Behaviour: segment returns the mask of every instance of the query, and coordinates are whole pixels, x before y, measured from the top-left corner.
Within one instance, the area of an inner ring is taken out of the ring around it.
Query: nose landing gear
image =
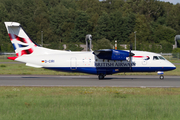
[[[163,77],[165,76],[161,75],[158,77],[162,80],[165,78]]]
[[[164,79],[164,75],[163,77],[164,72],[162,71],[158,71],[157,74],[161,76],[158,77],[162,80]]]

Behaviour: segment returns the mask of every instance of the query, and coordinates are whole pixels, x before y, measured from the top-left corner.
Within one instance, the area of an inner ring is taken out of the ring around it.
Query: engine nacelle
[[[107,49],[102,49],[104,50],[97,50],[92,53],[94,54],[100,59],[116,60],[126,60],[126,56],[127,57],[135,55],[132,53],[130,54],[129,52],[122,50]]]

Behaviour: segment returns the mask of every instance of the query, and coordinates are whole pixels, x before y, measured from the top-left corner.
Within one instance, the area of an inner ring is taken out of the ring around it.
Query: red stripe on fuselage
[[[149,58],[149,56],[134,56],[132,57],[139,58],[145,58],[143,57]]]
[[[142,58],[146,56],[144,56],[132,56],[136,58]]]

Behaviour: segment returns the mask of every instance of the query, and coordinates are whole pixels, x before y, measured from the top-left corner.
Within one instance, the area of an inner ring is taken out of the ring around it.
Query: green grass
[[[105,87],[0,87],[0,120],[30,120],[34,119],[43,120],[71,120],[69,119],[78,120],[121,120],[137,120],[153,120],[151,119],[160,120],[176,120],[180,118],[180,113],[179,115],[180,107],[180,88],[127,88]]]
[[[86,75],[88,74],[78,73],[64,72],[60,72],[49,70],[42,68],[37,68],[29,67],[24,64],[0,64],[0,74],[3,75],[65,75],[63,76],[70,75]]]

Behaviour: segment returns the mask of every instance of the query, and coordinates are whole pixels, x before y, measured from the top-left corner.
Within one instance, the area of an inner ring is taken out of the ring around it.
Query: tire
[[[159,78],[162,80],[164,79],[164,76],[162,75],[161,74]]]
[[[100,80],[104,79],[104,75],[103,74],[99,74],[98,79],[99,77],[99,81]]]

